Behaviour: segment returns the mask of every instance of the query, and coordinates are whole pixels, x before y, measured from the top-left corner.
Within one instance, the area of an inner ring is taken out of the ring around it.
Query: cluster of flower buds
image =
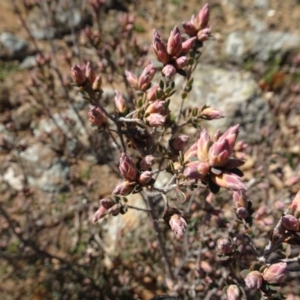
[[[194,44],[196,38],[190,38],[184,42],[179,29],[176,25],[171,32],[167,44],[163,41],[159,33],[155,29],[153,33],[152,46],[153,50],[157,58],[164,66],[162,70],[162,74],[168,78],[173,78],[177,72],[185,67],[188,63],[188,59],[186,55]]]
[[[100,200],[100,206],[98,210],[95,213],[92,220],[94,222],[96,222],[101,219],[105,216],[110,214],[111,215],[115,216],[119,214],[122,206],[120,203],[116,203],[116,202],[109,198],[105,198]]]
[[[161,100],[156,100],[154,101],[149,103],[145,110],[144,117],[145,120],[149,126],[153,127],[157,127],[162,126],[165,124],[170,112],[168,108],[168,102]]]
[[[233,200],[237,217],[241,219],[247,219],[250,215],[250,210],[252,205],[251,201],[249,201],[247,196],[246,196],[244,192],[240,191],[234,191],[233,194]]]
[[[179,238],[183,235],[187,227],[187,223],[181,212],[175,208],[168,207],[165,211],[163,217],[164,221],[169,224],[176,237]]]
[[[201,130],[200,137],[184,154],[184,170],[183,174],[186,179],[200,180],[209,186],[211,191],[215,193],[218,192],[220,187],[232,190],[238,191],[247,189],[240,177],[244,174],[237,168],[245,163],[244,161],[236,158],[231,157],[236,139],[238,134],[239,125],[231,126],[222,136],[218,131],[212,140],[205,129]]]
[[[197,37],[197,40],[202,42],[208,39],[211,33],[211,30],[209,26],[209,20],[210,8],[208,4],[205,4],[204,6],[199,12],[197,16],[192,16],[190,21],[182,23],[185,33],[186,33],[191,37]]]
[[[257,270],[251,270],[244,279],[245,281],[246,286],[250,289],[259,289],[266,285],[276,285],[282,282],[284,279],[287,273],[287,263],[283,262],[273,264],[269,265],[263,265]]]
[[[90,62],[87,62],[87,64],[83,66],[75,65],[71,68],[71,75],[73,79],[77,86],[82,87],[83,87],[88,83],[89,83],[93,90],[96,91],[101,91],[102,79],[100,75],[96,76],[95,71],[94,71]]]
[[[144,69],[141,74],[139,78],[131,72],[127,70],[125,71],[125,75],[128,82],[133,89],[145,92],[150,86],[151,84],[151,82],[156,72],[156,70],[153,64],[151,63],[149,63]]]
[[[153,184],[152,172],[148,169],[141,169],[140,173],[138,169],[133,161],[126,153],[122,153],[120,158],[120,162],[119,169],[124,179],[124,181],[118,184],[115,188],[112,194],[115,195],[119,195],[126,196],[135,191],[139,191],[142,187]],[[146,162],[146,156],[140,164],[147,167],[155,161],[148,157]]]

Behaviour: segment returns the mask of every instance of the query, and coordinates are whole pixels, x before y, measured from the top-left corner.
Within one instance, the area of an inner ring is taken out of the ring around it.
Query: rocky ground
[[[168,292],[159,264],[148,265],[160,260],[153,232],[148,240],[143,234],[150,225],[139,211],[129,210],[127,214],[93,226],[90,220],[101,198],[110,195],[118,179],[117,159],[108,151],[107,136],[96,134],[87,120],[86,114],[88,107],[83,99],[70,84],[68,56],[71,51],[89,58],[93,55],[80,36],[80,30],[91,23],[91,12],[84,1],[53,1],[50,9],[47,5],[36,6],[34,1],[19,1],[1,0],[0,5],[0,202],[0,299],[91,299],[97,296],[97,288],[106,289],[109,281],[112,289],[127,289],[114,299],[149,299],[159,293]],[[205,45],[201,60],[194,77],[194,88],[188,100],[192,104],[207,104],[225,111],[226,118],[203,125],[214,131],[237,123],[241,125],[240,138],[249,144],[244,171],[254,209],[264,210],[256,218],[258,228],[265,227],[262,235],[255,240],[258,248],[262,248],[275,221],[300,187],[300,3],[295,0],[216,0],[210,1],[213,36]],[[128,5],[113,0],[107,1],[104,33],[115,25],[117,12],[127,7],[136,14],[136,30],[139,43],[149,46],[154,26],[166,37],[175,24],[189,19],[204,3],[197,1],[133,1]],[[40,78],[35,68],[39,51],[52,56],[51,65]],[[153,258],[136,251],[142,244],[153,250]],[[131,196],[130,204],[145,208],[144,204],[138,196]],[[286,288],[286,292],[300,293],[295,280]],[[108,98],[113,94],[112,86],[105,82],[103,89]],[[174,97],[170,106],[176,109],[181,99]],[[217,292],[207,299],[220,299],[221,295]],[[204,261],[202,267],[206,272],[210,272]],[[66,82],[67,90],[62,87],[61,82]],[[53,19],[46,18],[51,10]],[[150,261],[144,265],[136,261]],[[190,131],[191,135],[197,136],[196,131]]]

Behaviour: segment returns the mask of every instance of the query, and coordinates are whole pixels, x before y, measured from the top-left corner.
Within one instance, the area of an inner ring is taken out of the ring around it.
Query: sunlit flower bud
[[[96,75],[94,71],[90,62],[87,62],[85,69],[85,74],[87,79],[89,80],[91,85],[92,85],[96,77]]]
[[[186,179],[188,179],[192,180],[193,179],[197,180],[202,179],[206,176],[209,170],[209,164],[197,161],[196,161],[188,163],[186,166],[185,166],[183,174]]]
[[[290,214],[285,214],[281,219],[281,224],[285,229],[293,231],[299,231],[299,220],[294,216]]]
[[[183,28],[186,34],[187,34],[191,37],[193,37],[197,35],[197,29],[194,24],[190,21],[182,23]]]
[[[169,222],[170,227],[177,237],[181,237],[185,231],[186,227],[187,227],[187,223],[186,221],[181,215],[177,214],[173,214],[170,219]]]
[[[168,78],[170,79],[174,77],[176,73],[176,69],[173,65],[169,64],[167,64],[162,70],[162,74]]]
[[[198,41],[203,41],[201,42],[208,40],[208,39],[211,35],[211,30],[210,28],[206,28],[202,30],[201,30],[197,33],[197,37]]]
[[[111,208],[108,209],[107,213],[112,215],[115,216],[119,214],[120,212],[120,210],[122,206],[120,203],[118,203],[114,204]]]
[[[158,113],[153,113],[149,115],[146,119],[147,123],[148,122],[150,126],[154,127],[158,127],[164,125],[166,120],[166,117]]]
[[[229,159],[229,157],[231,153],[231,149],[230,149],[228,141],[226,139],[224,140],[218,140],[217,142],[213,143],[209,150],[208,155],[209,162],[211,166],[216,167],[218,167],[225,166]]]
[[[186,56],[180,56],[182,57],[177,58],[175,62],[175,64],[177,69],[181,69],[183,68],[187,65],[188,61],[188,60]]]
[[[222,135],[219,129],[217,130],[216,130],[212,138],[213,143],[214,142],[217,142],[218,140],[221,136]]]
[[[226,291],[227,297],[228,300],[240,300],[241,298],[241,293],[239,287],[236,285],[229,285]]]
[[[157,91],[160,89],[158,85],[156,84],[152,86],[147,92],[147,100],[149,101],[153,101],[158,99],[157,96]]]
[[[100,107],[91,107],[88,113],[88,117],[90,122],[95,126],[100,127],[98,128],[105,126],[107,122],[107,118],[105,114],[103,112]]]
[[[92,220],[93,222],[97,222],[98,220],[102,218],[106,215],[108,214],[108,210],[114,205],[115,205],[115,202],[112,200],[108,198],[105,198],[100,200],[100,206],[98,210],[95,213]]]
[[[193,46],[196,40],[196,37],[193,37],[188,39],[182,43],[182,52],[183,54],[187,54]]]
[[[231,239],[227,238],[221,238],[217,240],[217,249],[220,254],[224,255],[228,255],[232,254],[235,249],[235,245],[233,243]]]
[[[251,271],[246,277],[244,280],[245,280],[245,284],[248,288],[253,290],[257,289],[261,289],[260,288],[262,285],[263,280],[262,275],[259,271]]]
[[[179,136],[174,138],[170,140],[170,146],[173,150],[177,152],[182,151],[183,151],[187,144],[189,140],[189,136],[187,135],[179,135]]]
[[[234,191],[233,194],[233,201],[236,208],[242,207],[247,208],[248,208],[248,200],[244,193],[243,193],[239,191]]]
[[[300,216],[300,190],[299,190],[292,202],[291,207],[292,213],[295,217],[299,218]]]
[[[138,88],[142,91],[146,91],[150,84],[155,74],[156,70],[154,67],[155,66],[151,63],[144,68],[144,69],[138,80]]]
[[[273,264],[271,265],[265,269],[264,270],[262,275],[264,280],[268,282],[270,284],[274,284],[281,283],[284,279],[287,273],[287,265],[285,262],[281,262],[279,263]]]
[[[215,109],[211,107],[206,107],[208,108],[204,108],[200,113],[200,117],[207,120],[210,120],[224,118],[225,115],[224,114],[221,110]]]
[[[171,32],[168,40],[167,47],[167,51],[169,55],[173,57],[177,57],[181,54],[182,48],[182,40],[180,31],[178,27],[176,25],[173,30]]]
[[[150,171],[145,171],[141,173],[138,178],[138,182],[143,186],[147,185],[151,180],[152,178],[152,172]]]
[[[245,219],[249,216],[249,212],[247,208],[243,207],[240,207],[236,209],[236,215],[241,219]]]
[[[115,94],[114,100],[117,112],[121,114],[125,114],[128,110],[126,102],[122,95],[121,95],[116,89]]]
[[[218,139],[221,140],[225,140],[225,138],[228,142],[231,150],[232,148],[233,150],[235,143],[235,142],[239,132],[239,124],[236,125],[231,127]],[[232,153],[232,150],[231,151]]]
[[[166,64],[168,63],[170,59],[170,55],[168,53],[165,45],[161,38],[161,37],[158,32],[154,29],[153,33],[152,46],[154,52],[158,60],[164,64]]]
[[[200,136],[197,142],[197,156],[200,161],[207,161],[208,159],[208,153],[211,142],[208,132],[204,129],[201,130]]]
[[[190,159],[197,158],[197,142],[195,142],[184,154],[184,162],[193,161]]]
[[[140,165],[141,170],[145,170],[143,171],[150,169],[155,162],[156,160],[154,156],[152,155],[148,155],[146,156],[141,160]]]
[[[75,83],[79,86],[83,86],[85,83],[87,79],[85,73],[81,68],[80,66],[76,65],[74,65],[71,69],[71,75]]]
[[[241,181],[240,177],[235,174],[228,172],[223,172],[222,174],[218,175],[212,174],[211,177],[212,181],[219,186],[227,189],[239,191],[240,190],[247,190],[247,188],[243,182]]]
[[[122,181],[124,182],[119,183],[115,188],[112,193],[113,195],[117,195],[126,196],[130,194],[133,190],[135,185],[135,183],[127,181]]]
[[[130,85],[133,89],[138,89],[138,80],[137,76],[136,76],[131,72],[127,70],[125,70],[125,74],[126,78]]]
[[[133,161],[126,153],[122,153],[120,159],[119,169],[121,173],[121,174],[124,178],[125,179],[131,182],[135,181],[137,177],[138,173],[138,171]]]
[[[206,3],[199,12],[198,16],[200,24],[200,29],[203,29],[208,27],[209,20],[210,8],[208,3]]]
[[[145,115],[155,113],[162,113],[165,107],[165,102],[163,101],[157,100],[153,102],[147,107],[147,108],[145,112]]]
[[[92,85],[92,89],[95,91],[100,91],[102,86],[102,78],[99,74],[98,77],[97,75]]]

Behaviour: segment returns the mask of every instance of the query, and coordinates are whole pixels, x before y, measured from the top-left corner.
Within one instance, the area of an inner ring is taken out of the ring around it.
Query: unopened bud
[[[241,219],[245,219],[249,216],[249,212],[247,208],[243,207],[240,207],[236,209],[236,215]]]
[[[76,65],[74,65],[71,69],[71,75],[75,83],[79,86],[83,86],[85,83],[87,79],[85,73],[81,68],[80,66]]]
[[[182,53],[187,54],[193,46],[195,42],[196,38],[197,37],[193,37],[188,39],[182,43]]]
[[[145,171],[150,169],[155,162],[156,160],[154,156],[152,155],[148,155],[146,156],[141,160],[140,165],[141,170]]]
[[[126,114],[126,113],[128,110],[125,99],[123,97],[116,89],[115,94],[115,95],[114,99],[117,112],[121,114]]]
[[[106,215],[108,214],[108,210],[115,205],[115,202],[112,200],[108,198],[105,198],[100,200],[100,206],[98,210],[95,213],[92,220],[94,222],[96,222],[102,218]]]
[[[149,124],[150,126],[155,127],[163,126],[165,124],[166,118],[166,117],[158,113],[153,113],[149,115],[146,119],[146,120]]]
[[[102,78],[99,74],[98,77],[97,75],[92,85],[92,89],[95,91],[100,91],[102,86]]]
[[[138,171],[133,161],[126,153],[122,153],[120,159],[119,169],[123,177],[130,182],[134,182],[135,181],[137,177]]]
[[[155,54],[158,60],[164,64],[166,64],[169,62],[170,58],[170,56],[167,51],[166,47],[159,34],[155,29],[153,32],[152,47]]]
[[[135,183],[133,182],[124,181],[120,183],[119,183],[115,188],[112,193],[113,195],[117,195],[126,196],[130,194],[133,190],[135,186]]]
[[[236,285],[229,285],[227,288],[226,292],[227,296],[227,299],[230,300],[240,300],[241,298],[241,293],[239,287]]]
[[[173,30],[171,32],[168,40],[167,49],[168,54],[172,57],[177,57],[181,54],[182,48],[182,40],[180,31],[178,27],[176,25]]]
[[[262,285],[263,280],[262,275],[259,271],[252,271],[246,276],[245,280],[245,284],[248,288],[253,290],[257,289],[261,289],[260,288]]]
[[[268,282],[270,284],[276,284],[281,283],[284,279],[287,273],[287,265],[285,262],[281,262],[279,263],[273,264],[268,267],[265,269],[264,270],[262,275],[264,280]]]
[[[228,255],[232,254],[235,249],[235,245],[233,243],[231,239],[227,238],[221,238],[217,240],[217,249],[220,254],[224,255]]]
[[[294,216],[290,214],[285,214],[281,219],[281,223],[282,225],[285,229],[298,232],[299,230],[299,220]]]
[[[87,62],[85,69],[85,73],[86,77],[89,81],[91,85],[92,85],[96,77],[95,73],[90,62]]]
[[[138,89],[138,78],[131,72],[127,70],[125,70],[125,74],[126,78],[130,85],[133,89]]]
[[[177,69],[181,69],[183,68],[187,65],[188,61],[188,60],[186,56],[180,56],[182,57],[177,58],[175,62],[175,64]]]
[[[147,185],[152,179],[152,172],[150,171],[145,171],[141,173],[138,178],[138,182],[143,186]]]
[[[189,140],[189,136],[187,135],[179,135],[179,136],[174,138],[170,140],[170,146],[173,150],[177,152],[182,151],[183,151],[187,144]]]
[[[153,85],[147,92],[147,100],[149,101],[153,101],[157,99],[157,91],[160,89],[158,85],[156,84],[157,85]]]
[[[184,233],[187,226],[187,222],[186,221],[181,215],[177,214],[173,214],[170,219],[169,222],[170,227],[177,237],[181,237]]]
[[[200,117],[206,120],[212,120],[217,119],[224,118],[225,115],[224,114],[221,110],[212,108],[210,107],[206,107],[208,108],[204,108],[200,113]]]
[[[200,29],[203,29],[208,27],[209,20],[210,8],[208,3],[207,2],[199,12],[198,16],[200,24]]]
[[[107,124],[107,118],[105,114],[103,112],[100,107],[91,107],[89,113],[88,111],[88,116],[89,120],[93,125],[98,127],[100,128]]]
[[[209,170],[209,166],[207,163],[196,161],[194,161],[187,164],[186,165],[183,174],[186,179],[190,179],[190,180],[194,179],[196,180],[203,179],[207,174]]]
[[[215,184],[221,187],[231,190],[238,191],[243,190],[247,190],[247,188],[243,182],[241,181],[240,177],[233,173],[227,172],[223,172],[223,173],[219,175],[211,174],[211,177],[210,177]]]
[[[154,67],[155,66],[151,63],[144,68],[144,69],[138,80],[138,88],[142,91],[146,91],[150,85],[151,82],[155,74],[156,70]]]
[[[236,191],[234,191],[233,194],[233,201],[236,208],[237,208],[241,207],[248,208],[248,200],[244,193]]]
[[[155,113],[162,113],[165,107],[165,102],[163,101],[157,100],[153,102],[147,107],[147,108],[145,112],[145,115]]]
[[[169,64],[167,64],[162,70],[162,74],[168,78],[170,79],[174,77],[176,73],[176,69],[173,65]]]
[[[229,159],[231,152],[231,150],[228,142],[225,138],[225,140],[217,140],[219,141],[213,143],[209,150],[208,155],[209,162],[212,167],[220,167],[225,166]]]
[[[109,208],[107,212],[109,213],[107,214],[110,214],[114,216],[118,215],[120,212],[120,210],[122,206],[120,203],[117,203],[114,205],[110,208]]]
[[[200,161],[207,161],[208,159],[208,153],[211,142],[208,132],[204,129],[201,130],[200,136],[197,142],[197,156]]]

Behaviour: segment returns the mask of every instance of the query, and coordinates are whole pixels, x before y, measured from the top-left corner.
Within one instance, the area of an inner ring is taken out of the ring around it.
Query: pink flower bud
[[[166,118],[166,117],[158,113],[153,113],[149,115],[146,119],[146,120],[149,124],[152,127],[156,127],[163,126],[165,124]]]
[[[140,77],[139,76],[138,84],[138,88],[142,91],[146,91],[150,84],[155,74],[156,70],[153,65],[154,64],[150,63],[144,69]]]
[[[235,245],[233,244],[231,239],[227,238],[221,238],[217,240],[217,249],[220,254],[224,255],[228,255],[232,254],[235,249]]]
[[[206,163],[201,162],[197,161],[194,161],[189,163],[185,166],[183,174],[186,179],[190,179],[190,180],[194,179],[196,180],[203,179],[207,174],[209,170],[209,165]]]
[[[197,29],[194,24],[190,21],[182,23],[183,28],[186,34],[187,34],[191,37],[195,37],[197,34]]]
[[[197,37],[198,41],[202,41],[203,42],[207,40],[208,40],[208,39],[211,35],[211,30],[210,28],[206,28],[202,30],[201,30],[197,33]]]
[[[133,190],[135,186],[135,184],[134,182],[124,181],[120,183],[115,187],[115,188],[112,193],[113,195],[117,195],[126,196],[130,194]]]
[[[80,66],[76,65],[74,65],[71,69],[71,75],[75,83],[79,86],[83,86],[85,83],[87,79],[85,73],[81,68]]]
[[[167,49],[168,54],[173,57],[179,57],[180,53],[181,55],[182,47],[182,40],[180,31],[178,27],[176,25],[173,30],[171,32],[168,40]]]
[[[187,54],[193,46],[196,40],[196,37],[193,37],[188,39],[182,43],[182,52],[183,54]]]
[[[164,64],[166,64],[169,62],[170,58],[170,57],[167,51],[166,47],[159,34],[155,29],[153,32],[152,47],[155,54],[158,60]]]
[[[184,162],[193,161],[190,159],[194,158],[197,158],[197,142],[195,142],[184,154]]]
[[[117,112],[121,114],[125,114],[126,113],[128,109],[127,108],[126,102],[122,95],[116,90],[115,93],[115,95],[114,99]]]
[[[161,113],[163,112],[165,107],[165,102],[163,101],[157,100],[153,102],[147,107],[147,108],[145,112],[145,115],[155,113]]]
[[[300,190],[299,190],[292,202],[291,206],[292,214],[298,218],[300,217]]]
[[[209,20],[210,8],[208,3],[206,3],[201,10],[200,10],[198,15],[200,28],[198,29],[203,29],[208,27]]]
[[[173,214],[170,219],[169,222],[169,224],[171,228],[177,237],[181,237],[185,231],[186,227],[187,227],[187,223],[186,221],[181,215],[177,214]]]
[[[229,285],[226,291],[227,297],[228,300],[240,300],[241,298],[241,293],[239,287],[236,285]]]
[[[242,207],[247,208],[248,208],[248,200],[246,196],[242,192],[238,191],[234,191],[233,194],[233,201],[236,208]]]
[[[281,283],[284,279],[287,273],[287,265],[285,262],[281,262],[279,263],[273,264],[268,267],[265,269],[264,270],[262,275],[264,280],[268,282],[270,284],[276,284]]]
[[[213,143],[213,144],[210,148],[208,154],[209,164],[213,167],[221,167],[226,165],[229,159],[230,153],[231,155],[231,150],[229,144],[227,140],[220,140],[220,138],[217,142]]]
[[[176,73],[176,69],[173,65],[169,64],[167,64],[162,70],[162,74],[168,78],[170,79],[174,77]]]
[[[102,218],[106,215],[108,214],[108,210],[114,205],[115,205],[115,202],[113,200],[106,198],[100,200],[100,206],[98,210],[95,213],[92,220],[94,223],[101,219]]]
[[[298,232],[299,230],[299,220],[294,216],[290,214],[285,214],[281,219],[281,224],[285,229]]]
[[[200,117],[207,120],[210,120],[224,118],[225,115],[224,114],[221,110],[215,109],[211,107],[205,107],[200,113]]]
[[[122,206],[120,203],[118,203],[114,204],[111,208],[108,209],[107,213],[112,215],[115,216],[119,214]]]
[[[140,165],[141,170],[145,170],[143,171],[150,169],[155,162],[156,160],[154,156],[152,155],[148,155],[146,156],[141,160]]]
[[[138,89],[138,78],[131,72],[127,70],[125,70],[125,74],[126,78],[130,85],[133,89]]]
[[[150,171],[145,171],[141,173],[138,178],[138,182],[143,186],[147,185],[151,180],[152,178],[152,172]]]
[[[100,91],[102,86],[102,78],[99,74],[98,77],[97,75],[92,85],[92,89],[95,91]]]
[[[224,140],[226,139],[228,141],[231,152],[234,147],[235,143],[236,140],[239,132],[239,124],[236,125],[231,127],[220,137],[218,141]]]
[[[263,281],[262,274],[258,271],[252,271],[246,276],[245,280],[245,284],[248,288],[253,290],[258,289],[262,286]]]
[[[241,219],[245,219],[249,216],[249,212],[247,208],[243,207],[240,207],[236,209],[236,215]]]
[[[175,62],[175,65],[177,69],[181,69],[185,67],[188,64],[188,60],[186,56],[182,56],[178,58],[177,58]]]
[[[133,161],[126,153],[122,153],[120,159],[119,169],[123,177],[130,182],[132,182],[136,181],[138,173],[138,171]]]
[[[92,85],[96,77],[95,73],[90,62],[87,62],[87,63],[85,67],[85,73],[86,77],[90,82],[91,86]]]
[[[88,117],[90,122],[95,126],[99,127],[100,128],[106,125],[107,121],[107,117],[106,116],[103,112],[100,107],[93,107],[95,106],[91,107],[88,113]]]
[[[197,156],[200,161],[207,161],[208,159],[208,153],[211,142],[208,132],[204,129],[201,130],[200,136],[197,142]]]
[[[149,101],[153,101],[157,99],[157,91],[160,89],[158,85],[156,84],[157,85],[153,85],[149,90],[148,88],[147,95],[147,100]]]
[[[187,135],[179,135],[179,136],[174,138],[170,140],[170,146],[173,150],[177,152],[182,151],[186,146],[189,140],[189,136]]]
[[[247,190],[247,188],[241,180],[240,177],[235,174],[228,172],[223,172],[223,173],[219,175],[211,174],[211,178],[214,183],[221,187],[231,190],[237,190],[235,191],[243,190]]]

